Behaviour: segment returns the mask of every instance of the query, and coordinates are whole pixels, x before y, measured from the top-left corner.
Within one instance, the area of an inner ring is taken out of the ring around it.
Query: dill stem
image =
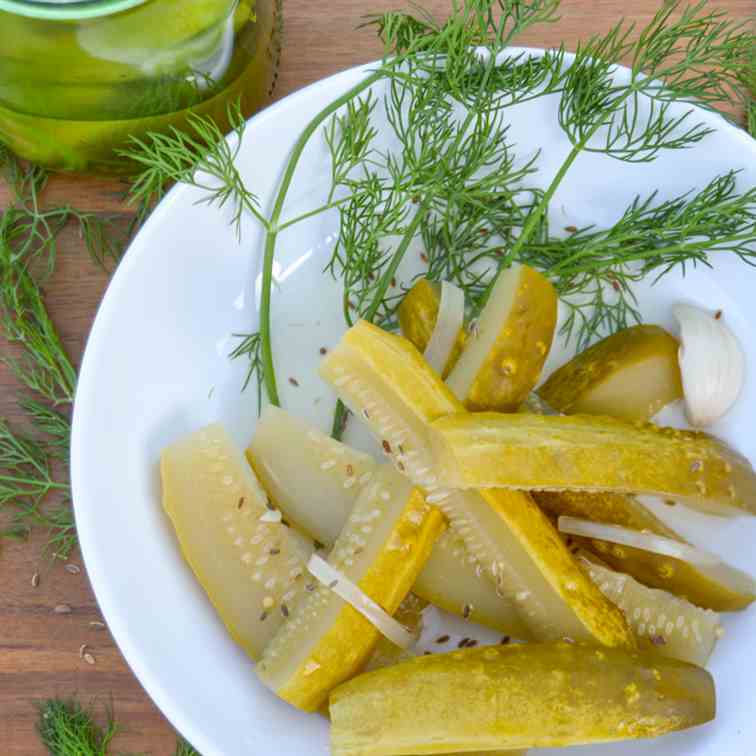
[[[295,143],[277,194],[266,235],[263,264],[261,294],[260,327],[263,374],[266,390],[270,403],[280,407],[280,400],[278,392],[273,359],[270,312],[274,262],[277,238],[280,231],[279,223],[287,195],[303,152],[310,139],[323,122],[345,104],[378,81],[385,75],[383,71],[376,71],[367,77],[331,103],[311,120]]]

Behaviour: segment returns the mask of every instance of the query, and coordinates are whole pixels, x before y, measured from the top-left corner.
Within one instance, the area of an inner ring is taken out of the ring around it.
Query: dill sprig
[[[171,185],[181,183],[196,187],[204,193],[201,202],[223,207],[229,204],[233,207],[233,222],[239,234],[244,213],[249,212],[266,227],[267,221],[258,208],[258,199],[245,185],[236,164],[246,125],[239,103],[228,106],[228,119],[233,137],[226,137],[212,118],[189,114],[187,118],[187,128],[182,130],[172,127],[168,133],[150,132],[142,139],[132,137],[130,146],[117,154],[141,168],[131,182],[128,195],[129,202],[137,207],[137,218],[139,222],[145,218]]]
[[[7,342],[20,348],[20,356],[6,357],[4,361],[27,391],[18,400],[30,430],[21,430],[0,419],[0,509],[10,510],[11,520],[1,535],[18,538],[25,537],[36,527],[47,531],[46,551],[59,558],[66,558],[77,544],[67,476],[70,429],[68,416],[75,392],[76,372],[45,306],[43,291],[32,270],[39,269],[42,281],[48,280],[55,267],[58,236],[67,222],[75,217],[68,209],[42,210],[39,196],[46,183],[46,174],[33,166],[25,169],[11,157],[4,165],[16,200],[0,217],[0,327]]]
[[[703,265],[711,267],[711,260],[726,254],[734,255],[747,264],[756,266],[756,187],[739,194],[736,172],[730,172],[714,179],[701,190],[659,202],[655,192],[645,198],[636,197],[616,223],[608,229],[582,228],[564,239],[529,244],[521,250],[520,259],[545,271],[553,280],[570,313],[562,331],[569,338],[574,338],[579,348],[584,348],[595,338],[640,321],[632,286],[635,282],[650,276],[657,280],[673,270]]]
[[[55,698],[46,701],[38,706],[39,714],[37,729],[43,744],[51,756],[107,756],[111,744],[119,729],[114,719],[112,708],[107,708],[107,719],[104,727],[99,726],[95,721],[90,710],[84,709],[76,700]]]
[[[246,390],[253,378],[256,378],[257,392],[257,400],[258,414],[262,409],[262,393],[263,389],[262,374],[261,341],[261,336],[259,332],[243,334],[233,334],[233,337],[239,340],[238,344],[229,354],[230,359],[248,359],[248,365],[247,372],[242,387],[242,391]]]

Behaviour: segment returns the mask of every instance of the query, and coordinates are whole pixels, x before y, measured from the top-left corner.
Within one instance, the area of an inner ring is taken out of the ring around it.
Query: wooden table
[[[81,574],[70,574],[61,563],[51,564],[42,557],[43,534],[36,534],[29,542],[4,544],[0,553],[0,755],[5,756],[32,756],[45,753],[35,733],[36,702],[52,696],[77,694],[83,702],[96,701],[100,712],[111,700],[122,729],[114,751],[172,755],[177,736],[132,675],[107,631],[92,629],[89,622],[102,620],[78,552],[70,562],[82,568]],[[369,30],[354,31],[364,13],[399,3],[382,3],[378,0],[285,0],[285,50],[277,93],[278,98],[322,77],[376,57],[381,49]],[[48,292],[48,306],[72,356],[79,358],[108,277],[91,263],[76,233],[63,233],[57,274]],[[526,34],[523,43],[539,46],[557,45],[562,40],[570,50],[581,37],[606,30],[625,13],[642,25],[659,6],[660,0],[564,0],[561,23]],[[45,198],[52,203],[70,203],[82,210],[129,215],[119,199],[123,188],[117,181],[63,176],[52,179]],[[0,416],[15,417],[15,380],[0,366]],[[754,17],[756,0],[723,0],[718,4],[740,18]],[[443,17],[449,6],[447,0],[425,0],[424,5]],[[80,658],[79,649],[86,642],[96,663],[88,664]],[[54,606],[67,603],[73,610],[70,614],[54,614]],[[7,203],[7,191],[0,186],[0,209]],[[32,587],[32,575],[40,573],[39,586]]]

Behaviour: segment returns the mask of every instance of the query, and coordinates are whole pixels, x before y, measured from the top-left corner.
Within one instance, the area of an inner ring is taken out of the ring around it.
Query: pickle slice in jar
[[[552,643],[487,647],[416,658],[398,665],[359,676],[333,691],[330,700],[332,754],[338,756],[387,756],[391,754],[428,754],[458,751],[565,746],[654,737],[708,722],[715,716],[715,692],[711,674],[697,666],[651,653],[592,647],[584,644]]]
[[[332,384],[344,403],[367,424],[401,472],[405,473],[425,492],[429,503],[437,504],[497,590],[518,607],[521,618],[535,638],[569,637],[575,639],[595,639],[607,645],[633,645],[633,638],[621,614],[584,575],[551,524],[528,494],[513,491],[485,492],[485,499],[477,492],[450,491],[439,486],[430,450],[431,420],[464,409],[409,341],[362,321],[349,330],[321,364],[321,375]]]
[[[386,466],[377,464],[372,458],[331,438],[306,422],[278,408],[267,407],[259,421],[247,457],[272,499],[289,521],[326,546],[331,546],[346,523],[360,493],[378,470]],[[483,575],[477,559],[470,555],[463,541],[446,530],[438,539],[427,562],[418,576],[413,589],[419,596],[449,612],[490,627],[516,638],[526,639],[531,636],[513,603],[498,595],[492,582]]]
[[[397,313],[401,332],[420,352],[424,353],[431,339],[436,324],[441,303],[441,284],[427,279],[419,279],[407,293],[398,307]],[[464,346],[466,338],[466,333],[463,327],[459,333],[442,372],[442,377],[446,378],[458,360]]]
[[[500,273],[480,317],[468,335],[464,349],[447,380],[449,386],[456,396],[463,400],[468,410],[477,411],[486,408],[507,412],[516,410],[536,384],[552,343],[557,315],[557,295],[553,286],[543,275],[526,265],[514,265]]]
[[[174,527],[182,553],[233,638],[251,658],[256,659],[282,622],[281,607],[291,602],[301,590],[305,565],[313,549],[312,543],[280,522],[280,513],[268,509],[266,495],[242,455],[221,426],[216,423],[184,438],[164,449],[161,456],[162,504]]]
[[[391,616],[410,590],[419,571],[429,556],[433,543],[445,526],[441,513],[427,504],[420,493],[404,478],[379,472],[361,495],[329,556],[329,563]],[[326,700],[331,689],[358,672],[367,661],[378,643],[380,631],[351,605],[338,596],[327,586],[311,582],[296,604],[287,608],[288,618],[266,647],[256,670],[261,681],[281,698],[305,711],[317,711]]]
[[[576,356],[552,374],[538,390],[539,396],[557,411],[567,414],[588,414],[616,416],[628,420],[648,420],[667,404],[682,398],[683,394],[678,358],[679,342],[661,327],[653,325],[637,325],[622,330],[602,340]]]
[[[651,423],[633,424],[615,418],[583,415],[563,416],[542,416],[530,414],[476,413],[444,417],[433,423],[432,439],[440,484],[452,488],[497,488],[539,490],[581,490],[647,494],[686,502],[699,509],[721,515],[732,515],[742,510],[756,513],[756,474],[747,460],[717,439],[704,433],[657,427]]]
[[[732,611],[746,608],[754,599],[754,585],[750,577],[723,562],[715,564],[700,564],[600,539],[570,536],[574,541],[595,554],[610,567],[635,578],[645,585],[672,593],[689,601],[697,606],[718,611]],[[638,537],[646,537],[652,534],[676,541],[683,547],[690,546],[680,535],[666,525],[634,497],[622,494],[565,491],[561,492],[534,492],[534,497],[539,505],[552,515],[585,518],[594,522],[621,526],[641,532]]]
[[[722,633],[719,616],[716,612],[696,606],[688,601],[661,590],[645,586],[628,575],[613,571],[595,562],[590,557],[580,560],[588,574],[606,597],[621,609],[636,636],[640,648],[652,650],[661,655],[704,666],[707,662],[716,643]]]

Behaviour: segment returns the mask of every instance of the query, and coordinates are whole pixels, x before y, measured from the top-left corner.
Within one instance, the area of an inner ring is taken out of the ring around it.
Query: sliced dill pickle
[[[514,265],[500,273],[475,328],[471,330],[462,353],[446,381],[456,396],[462,399],[469,410],[476,411],[486,408],[502,411],[515,411],[538,381],[543,365],[550,350],[556,322],[558,296],[553,286],[543,275],[526,265]]]
[[[688,600],[697,606],[718,611],[732,611],[745,608],[755,600],[753,579],[723,562],[716,564],[697,564],[657,553],[607,541],[569,536],[578,544],[597,554],[603,562],[615,569],[632,576],[647,586],[662,589]],[[589,519],[595,522],[617,525],[670,538],[686,545],[685,539],[666,525],[634,497],[622,494],[565,491],[561,492],[534,492],[534,497],[540,506],[555,516],[565,515]]]
[[[312,543],[281,523],[271,520],[265,493],[241,454],[221,426],[216,424],[207,427],[167,447],[161,455],[162,504],[174,527],[182,553],[233,638],[251,658],[257,659],[282,622],[281,608],[292,602],[301,591],[305,565],[313,549]]]
[[[400,328],[404,337],[414,344],[421,353],[425,352],[434,330],[440,306],[441,294],[441,288],[440,283],[421,278],[407,293],[399,306],[397,311]],[[465,330],[461,329],[441,376],[446,377],[457,362],[465,344],[466,338]]]
[[[433,543],[444,527],[443,517],[438,510],[428,505],[411,483],[389,471],[377,474],[360,496],[329,556],[329,563],[392,616],[411,588],[418,573],[430,554]],[[288,610],[289,617],[266,647],[256,671],[262,682],[284,700],[306,711],[317,711],[326,700],[331,689],[356,674],[367,661],[377,644],[380,635],[378,629],[353,607],[325,586],[311,583],[298,602]]]
[[[711,674],[697,666],[653,654],[565,643],[513,645],[472,649],[415,658],[404,663],[357,677],[334,690],[330,699],[332,755],[337,756],[388,756],[392,754],[428,754],[461,751],[565,746],[654,737],[708,722],[715,716],[715,692]]]
[[[345,524],[360,493],[375,473],[377,465],[373,458],[333,439],[292,414],[273,406],[267,406],[256,425],[255,433],[247,452],[247,457],[271,498],[291,522],[324,544],[333,544]]]
[[[667,404],[682,398],[683,394],[678,358],[679,342],[661,327],[653,325],[637,325],[622,330],[604,339],[579,354],[552,374],[538,390],[539,396],[557,411],[567,414],[579,413],[614,416],[629,420],[648,420]]]
[[[247,457],[272,499],[290,521],[319,542],[331,547],[346,522],[360,493],[379,467],[372,458],[336,441],[304,421],[278,408],[267,407],[259,421]],[[470,555],[463,541],[448,530],[438,538],[428,561],[418,576],[413,589],[421,597],[445,610],[520,639],[529,639],[531,635],[512,602],[497,594],[493,583],[483,575],[477,559]]]
[[[476,413],[444,417],[434,423],[432,437],[440,484],[452,488],[497,488],[539,490],[581,490],[647,494],[683,501],[713,514],[732,515],[741,509],[756,514],[756,476],[749,461],[717,439],[704,433],[659,427],[649,423],[629,423],[615,418],[583,415],[563,416],[543,416],[528,414]]]
[[[665,591],[647,587],[627,575],[616,572],[596,563],[591,558],[582,561],[587,572],[607,598],[621,609],[635,634],[640,648],[652,650],[661,655],[704,666],[707,662],[716,643],[722,632],[718,613],[700,608]]]
[[[362,321],[349,330],[321,364],[321,375],[334,386],[347,406],[367,423],[399,470],[407,474],[425,493],[429,503],[438,504],[483,571],[505,597],[517,604],[521,618],[535,638],[569,637],[575,639],[595,639],[607,645],[633,645],[633,638],[620,612],[608,602],[577,565],[551,524],[527,493],[506,491],[478,493],[453,491],[439,487],[430,448],[430,421],[464,409],[409,341]]]

